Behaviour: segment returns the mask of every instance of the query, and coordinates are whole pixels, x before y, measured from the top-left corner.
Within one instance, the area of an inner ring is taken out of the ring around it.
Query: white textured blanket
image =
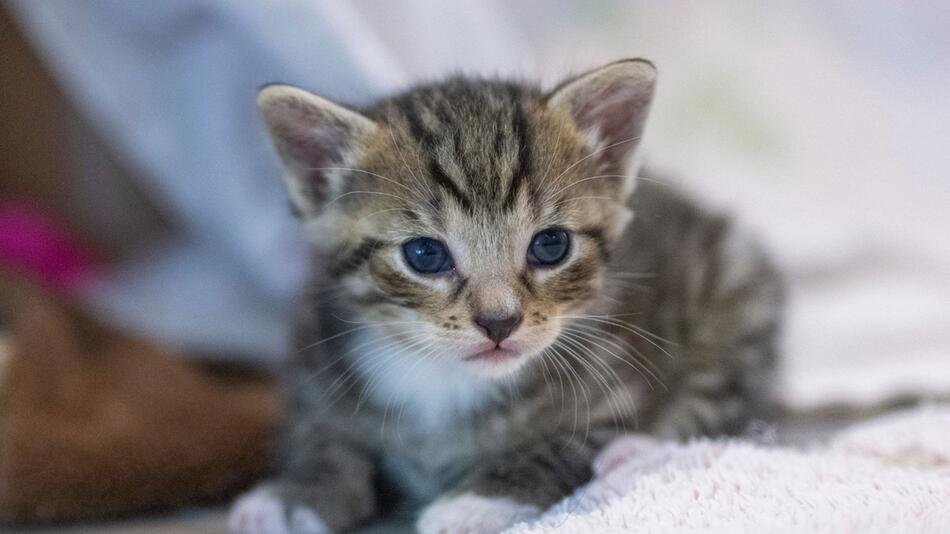
[[[595,464],[596,479],[534,521],[507,530],[509,534],[668,532],[925,533],[950,533],[950,406],[933,406],[871,420],[844,431],[820,448],[805,450],[736,441],[698,441],[685,445],[664,443],[637,436],[622,438],[606,449]]]

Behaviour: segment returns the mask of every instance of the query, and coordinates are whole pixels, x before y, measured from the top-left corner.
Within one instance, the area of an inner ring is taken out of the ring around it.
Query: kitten
[[[521,84],[461,78],[420,86],[363,110],[348,109],[291,86],[264,87],[258,101],[283,165],[292,204],[317,249],[312,284],[300,303],[294,353],[283,374],[287,413],[282,475],[242,497],[231,512],[231,528],[237,531],[322,532],[348,530],[369,520],[398,498],[425,506],[416,525],[421,533],[494,532],[533,516],[591,478],[591,460],[610,439],[629,430],[679,438],[737,431],[763,407],[774,362],[781,295],[779,279],[760,250],[721,217],[704,213],[670,189],[645,180],[634,195],[636,169],[631,167],[654,92],[656,73],[652,63],[636,59],[615,62],[568,80],[549,92]]]

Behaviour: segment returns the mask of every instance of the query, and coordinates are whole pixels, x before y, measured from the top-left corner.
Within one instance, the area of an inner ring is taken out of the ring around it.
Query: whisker
[[[357,172],[372,176],[386,181],[409,191],[415,193],[412,189],[401,183],[388,177],[362,169],[346,167],[307,167],[303,170],[332,171],[340,171]]]
[[[560,405],[558,412],[558,420],[555,427],[559,427],[563,419],[565,404],[565,399],[563,377],[554,362],[551,362],[551,366],[555,372],[558,381]],[[542,352],[540,361],[545,362],[545,368],[547,364],[545,360],[549,355],[550,347],[546,347]]]
[[[559,201],[554,204],[555,207],[559,207],[567,203],[574,202],[578,202],[584,200],[595,200],[616,201],[617,199],[613,197],[599,196],[579,196],[577,197],[572,197],[567,199],[563,199]]]
[[[545,389],[548,394],[549,398],[553,403],[554,397],[553,387],[547,363],[545,358],[546,354],[545,353],[547,349],[545,348],[537,358],[538,362],[535,368],[540,367],[545,384]]]
[[[607,174],[603,175],[599,175],[581,178],[569,185],[563,187],[551,196],[555,196],[564,190],[587,180],[607,178],[623,178],[621,179],[631,178],[631,174]],[[632,178],[637,181],[644,181],[668,187],[675,187],[672,183],[665,181],[640,175],[632,176]]]
[[[429,321],[421,320],[401,320],[397,321],[391,320],[363,321],[358,321],[345,319],[334,314],[330,315],[335,319],[345,323],[369,325],[380,325],[403,324],[425,324]]]
[[[591,402],[590,393],[586,388],[586,382],[582,380],[577,370],[571,367],[571,369],[578,382],[585,400],[585,404],[587,412],[587,417],[585,427],[584,441],[586,442],[589,436],[590,424],[590,416]],[[559,339],[555,340],[554,345],[563,348],[569,355],[573,357],[575,361],[583,366],[590,371],[583,358],[579,355],[570,347],[565,344],[563,339]]]
[[[425,350],[437,343],[437,339],[433,340],[431,336],[427,334],[421,336],[414,342],[406,345],[396,354],[400,356],[417,350],[420,345],[424,346],[420,350]],[[354,411],[357,411],[363,404],[369,391],[378,383],[381,376],[378,372],[384,366],[382,364],[375,366],[370,373],[374,376],[371,380],[367,382],[360,394]],[[417,358],[417,361],[410,366],[410,371],[422,360]],[[409,372],[404,373],[408,376]]]
[[[569,315],[555,316],[556,318],[565,319],[584,319],[591,318],[610,319],[618,317],[622,317],[637,316],[642,315],[642,312],[628,312],[630,313],[614,314],[596,314],[574,315]]]
[[[657,364],[644,354],[635,346],[622,336],[601,328],[590,325],[580,324],[563,327],[567,330],[576,332],[579,329],[587,335],[594,337],[598,341],[608,342],[617,347],[616,342],[601,338],[605,335],[615,339],[636,353],[635,355],[618,347],[618,349],[634,359],[639,365],[647,365],[656,373],[660,375],[661,371]]]
[[[567,185],[562,187],[550,195],[553,196],[557,196],[564,191],[568,189],[572,188],[585,182],[594,180],[598,179],[613,178],[627,178],[627,175],[619,174],[605,174],[603,175],[598,175],[585,177],[577,180]]]
[[[416,337],[411,337],[407,340],[401,340],[391,341],[366,353],[356,355],[355,359],[351,362],[347,368],[324,393],[320,398],[322,400],[326,398],[331,406],[346,394],[356,383],[357,366],[361,364],[360,360],[370,359],[381,352],[385,351],[404,343],[410,343],[417,339]],[[375,362],[373,369],[377,366],[385,363],[398,356],[399,352],[388,354],[383,360]],[[351,382],[348,387],[337,395],[333,400],[329,400],[337,389],[344,386],[347,382]]]
[[[561,316],[557,318],[564,318],[580,320],[589,320],[615,326],[626,330],[637,335],[656,347],[669,357],[673,359],[673,355],[648,338],[652,338],[678,348],[679,344],[661,337],[631,323],[614,319],[611,315],[601,316],[592,316]]]
[[[324,372],[341,361],[349,355],[363,348],[388,340],[413,333],[410,331],[401,331],[391,333],[381,336],[375,337],[352,348],[344,352],[333,360],[322,367],[315,373],[311,375],[310,379],[316,379]]]
[[[361,365],[363,360],[367,360],[372,358],[383,351],[387,351],[393,347],[397,347],[401,344],[411,344],[426,334],[415,332],[410,332],[403,339],[399,339],[399,334],[379,338],[377,341],[383,344],[365,352],[355,354],[353,361],[351,361],[344,372],[324,394],[321,398],[329,396],[329,390],[333,390],[344,385],[344,383],[354,377],[357,366]],[[340,398],[355,385],[355,381],[349,387],[340,394]],[[337,382],[343,377],[345,377],[344,382],[338,385]],[[341,357],[347,357],[346,353]],[[352,350],[348,352],[357,352]],[[380,364],[377,360],[376,364]]]
[[[632,142],[640,139],[639,135],[634,137],[630,137],[600,148],[581,158],[576,161],[563,170],[554,180],[555,185],[561,177],[579,164],[597,155],[598,154],[622,144]]]
[[[558,131],[553,151],[551,153],[548,159],[546,168],[542,180],[542,184],[547,184],[554,161],[558,152],[561,135],[561,129],[558,129]]]
[[[412,170],[405,157],[404,151],[397,142],[392,128],[387,128],[392,144],[394,152],[396,153],[407,172],[413,177],[417,184],[423,185],[428,190],[431,207],[431,199],[435,199],[435,194],[428,182],[422,179]],[[393,106],[391,103],[387,105],[389,114],[392,114]]]
[[[407,208],[386,208],[388,209],[379,210],[366,215],[358,219],[357,222],[361,222],[373,216],[388,212],[395,211],[400,211],[409,213],[413,213],[415,212]]]
[[[607,278],[606,283],[613,287],[621,289],[632,289],[644,291],[649,291],[655,289],[653,286],[638,283],[619,280],[614,280]]]
[[[383,196],[394,198],[402,201],[408,204],[412,204],[412,202],[401,196],[389,193],[378,191],[354,190],[341,194],[327,202],[326,205],[329,205],[340,200],[341,199],[348,196],[358,194],[363,194]]]
[[[655,390],[653,380],[662,385],[662,380],[648,367],[639,359],[635,359],[636,362],[642,365],[639,367],[629,360],[617,354],[603,345],[601,342],[610,343],[623,353],[629,354],[618,345],[610,340],[600,339],[589,333],[581,331],[564,329],[563,334],[567,337],[575,337],[593,345],[599,348],[615,359],[625,364],[635,371],[644,379],[651,390]]]
[[[641,272],[623,271],[607,271],[607,276],[622,278],[654,278],[657,276],[656,273]]]
[[[580,341],[570,336],[566,336],[564,340],[569,342],[590,357],[590,362],[585,362],[582,358],[580,361],[595,377],[598,380],[599,386],[605,395],[612,418],[615,426],[623,426],[623,411],[619,403],[614,397],[616,390],[611,387],[606,377],[593,367],[595,363],[619,386],[621,396],[630,397],[624,382],[614,370],[604,363],[600,357],[592,350]]]
[[[403,373],[403,377],[409,376],[416,366],[434,357],[439,351],[438,343],[439,339],[434,339],[432,342],[417,350],[422,353],[412,365]],[[381,425],[381,431],[385,432],[387,418],[390,411],[390,407],[394,398],[394,393],[391,393],[386,403],[384,410],[383,421]],[[394,423],[394,429],[397,440],[402,438],[399,433],[399,429],[403,412],[406,404],[402,402],[402,405]]]
[[[670,182],[657,179],[638,175],[635,180],[639,180],[644,181],[667,187],[674,187],[674,184],[670,183]]]
[[[550,347],[556,358],[555,361],[563,372],[567,382],[572,392],[574,409],[574,417],[570,439],[573,440],[577,429],[577,425],[579,417],[578,411],[579,400],[576,387],[569,374],[570,365],[560,352],[557,340],[550,346]],[[573,376],[577,377],[576,372]]]
[[[308,350],[309,350],[329,341],[333,340],[358,331],[367,329],[379,325],[373,324],[364,324],[364,325],[356,327],[331,335],[311,344],[298,349],[298,354]]]

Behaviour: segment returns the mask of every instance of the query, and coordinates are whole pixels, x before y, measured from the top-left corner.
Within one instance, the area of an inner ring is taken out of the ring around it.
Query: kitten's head
[[[484,377],[509,375],[554,342],[566,317],[580,312],[597,297],[607,260],[616,240],[632,216],[626,204],[635,184],[629,164],[637,146],[655,87],[655,68],[645,60],[618,61],[568,80],[548,93],[516,84],[464,79],[419,87],[361,111],[346,108],[285,84],[265,87],[258,102],[283,164],[291,200],[311,239],[328,260],[327,284],[358,320],[389,339],[390,350],[410,358],[436,358],[452,362]]]

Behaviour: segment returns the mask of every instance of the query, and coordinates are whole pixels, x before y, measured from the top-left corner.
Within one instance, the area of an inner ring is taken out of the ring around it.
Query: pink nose
[[[511,315],[503,317],[484,315],[477,316],[474,321],[477,325],[483,329],[486,336],[497,344],[499,344],[513,333],[521,323],[523,317],[519,312]]]

